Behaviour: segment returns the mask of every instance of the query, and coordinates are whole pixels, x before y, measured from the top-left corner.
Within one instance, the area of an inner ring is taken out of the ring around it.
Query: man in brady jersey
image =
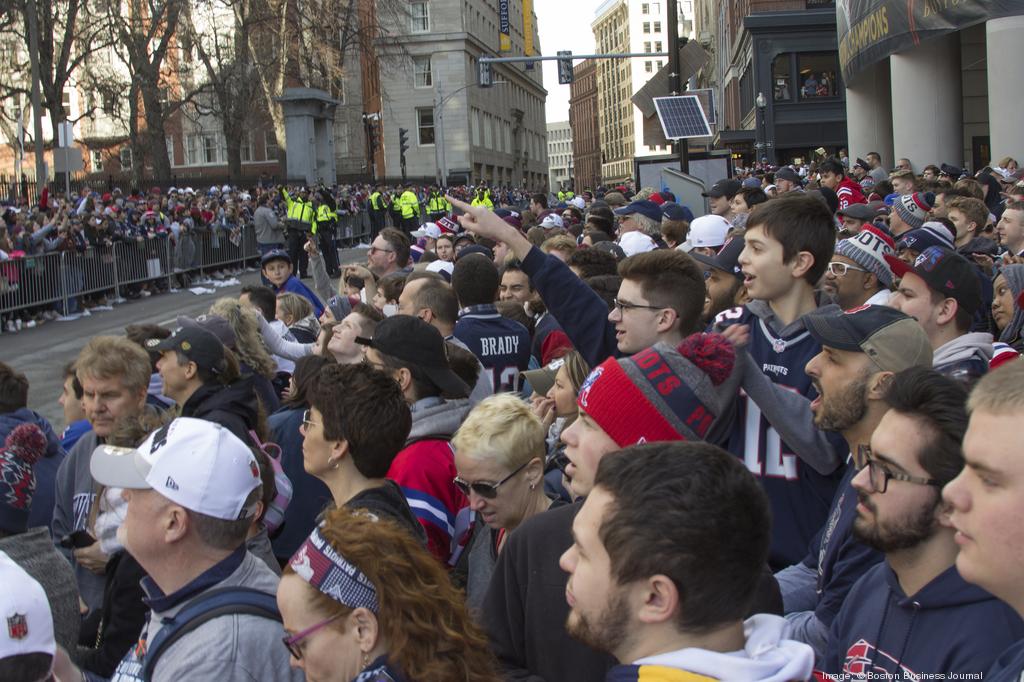
[[[833,253],[835,235],[832,216],[825,204],[810,196],[782,197],[756,206],[749,216],[744,248],[738,260],[751,303],[719,314],[714,326],[720,330],[736,324],[749,328],[748,352],[758,369],[776,384],[811,399],[817,395],[804,367],[822,348],[805,327],[804,316],[820,308],[813,288],[822,275]],[[727,450],[744,459],[749,469],[762,482],[772,507],[773,533],[769,562],[776,570],[800,561],[805,555],[809,543],[825,522],[827,511],[842,473],[838,453],[845,449],[836,439],[830,447],[819,439],[820,434],[813,433],[807,438],[814,446],[806,448],[784,442],[762,413],[762,408],[741,391],[733,430]]]
[[[457,260],[452,277],[452,287],[459,299],[460,313],[453,333],[481,362],[485,370],[491,373],[495,392],[518,391],[521,386],[520,372],[529,368],[531,349],[531,339],[527,330],[522,324],[502,316],[494,305],[500,283],[498,271],[493,262],[482,254],[473,253],[462,257]]]
[[[859,203],[863,204],[867,202],[859,183],[847,177],[845,170],[840,162],[831,158],[822,162],[819,166],[821,177],[821,185],[827,187],[835,192],[839,201],[839,210],[847,209],[850,205]]]

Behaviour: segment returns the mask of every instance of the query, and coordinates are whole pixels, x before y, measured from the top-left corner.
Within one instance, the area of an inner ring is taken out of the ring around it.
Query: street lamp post
[[[763,92],[759,91],[755,99],[755,103],[758,111],[759,125],[758,130],[759,134],[759,138],[755,145],[758,155],[756,162],[768,162],[772,161],[770,151],[772,147],[772,142],[768,139],[768,135],[766,115],[767,99]]]
[[[434,111],[434,121],[436,137],[435,142],[435,158],[438,168],[438,188],[444,187],[447,180],[447,164],[444,133],[444,123],[443,110],[446,104],[456,95],[472,87],[478,86],[478,83],[471,83],[461,87],[446,95],[443,94],[441,82],[436,85]],[[493,81],[494,86],[507,84],[509,81]]]

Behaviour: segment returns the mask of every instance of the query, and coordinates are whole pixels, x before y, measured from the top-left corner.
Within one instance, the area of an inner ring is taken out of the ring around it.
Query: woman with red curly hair
[[[498,682],[486,637],[468,616],[462,594],[452,586],[444,569],[411,535],[393,522],[364,512],[338,509],[327,513],[325,522],[313,531],[286,566],[276,596],[288,636],[283,640],[292,655],[291,665],[302,669],[310,682]]]

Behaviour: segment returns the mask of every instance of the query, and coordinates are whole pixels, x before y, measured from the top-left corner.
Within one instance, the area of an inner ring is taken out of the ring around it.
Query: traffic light
[[[559,84],[573,84],[574,76],[573,72],[572,51],[558,51],[557,54],[560,57],[567,57],[558,59],[557,63],[558,73],[558,80]]]
[[[408,141],[408,130],[404,128],[399,128],[400,156],[404,159],[405,155],[409,148]]]
[[[482,62],[478,62],[478,78],[480,87],[491,87],[493,84],[493,75],[491,65],[489,62]]]

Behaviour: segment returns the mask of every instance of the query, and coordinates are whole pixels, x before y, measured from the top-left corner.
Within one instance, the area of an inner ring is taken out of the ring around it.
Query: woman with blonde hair
[[[553,504],[544,491],[545,430],[541,422],[528,406],[514,394],[505,393],[489,397],[473,408],[452,440],[457,474],[454,482],[468,498],[470,508],[475,515],[471,538],[457,565],[457,574],[465,573],[467,603],[472,608],[478,608],[481,604],[497,560],[508,534],[529,517],[549,509]]]
[[[315,529],[286,566],[276,595],[287,635],[283,641],[292,656],[291,665],[304,670],[307,679],[322,682],[498,682],[486,637],[468,616],[461,593],[450,583],[446,570],[406,531],[393,521],[343,508],[327,512],[325,522]]]
[[[249,306],[244,305],[237,299],[225,297],[217,300],[211,307],[209,312],[211,316],[218,316],[227,321],[230,332],[219,333],[215,332],[227,348],[234,352],[239,362],[242,378],[252,377],[254,389],[267,414],[274,412],[280,405],[271,380],[276,374],[276,364],[265,346],[261,336],[257,312]]]
[[[298,343],[314,343],[320,331],[320,325],[315,315],[312,304],[304,297],[291,292],[283,292],[277,295],[276,314],[276,319],[284,323]]]

